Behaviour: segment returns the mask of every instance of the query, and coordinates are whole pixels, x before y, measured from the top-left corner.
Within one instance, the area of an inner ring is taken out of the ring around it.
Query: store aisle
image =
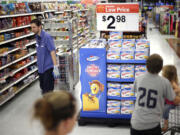
[[[32,105],[36,99],[40,97],[39,83],[37,80],[37,82],[33,84],[29,87],[23,92],[21,93],[2,108],[0,110],[0,135],[43,135],[41,126],[36,122],[31,120],[32,109]],[[158,30],[154,29],[151,31],[148,30],[148,38],[151,42],[151,54],[153,53],[157,53],[161,55],[162,56],[164,60],[164,64],[174,64],[176,65],[178,69],[179,76],[180,78],[180,67],[180,60],[176,55],[174,51],[172,50],[168,44],[165,39],[165,36],[161,36]],[[105,125],[106,126],[98,125],[89,125],[82,127],[78,127],[78,125],[77,124],[72,134],[70,135],[93,135],[91,134],[98,135],[129,135],[129,128],[127,127],[120,127],[110,128]],[[78,90],[80,90],[80,85],[78,85],[77,88],[76,92],[76,96],[80,95],[79,94]],[[153,27],[153,25],[149,25],[149,27]]]

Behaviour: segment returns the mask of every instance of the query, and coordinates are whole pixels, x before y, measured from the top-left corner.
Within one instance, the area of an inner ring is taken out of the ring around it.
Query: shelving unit
[[[37,68],[31,71],[25,75],[21,77],[21,78],[7,86],[1,90],[0,89],[0,93],[1,93],[5,91],[10,88],[24,79],[38,70]]]
[[[39,78],[40,77],[36,77],[32,82],[28,83],[23,86],[16,92],[7,98],[2,102],[0,103],[0,107],[1,106],[10,100],[14,97],[20,92],[29,86]]]
[[[23,35],[18,37],[3,41],[0,42],[0,49],[7,48],[9,49],[0,54],[0,76],[1,74],[0,81],[0,86],[1,84],[0,91],[0,106],[4,105],[7,102],[14,97],[20,92],[30,85],[31,84],[38,79],[37,72],[36,61],[37,63],[35,47],[36,41],[31,39],[34,39],[34,33],[28,33],[30,34]],[[41,15],[43,19],[44,13],[50,12],[54,12],[55,11],[47,10],[49,11],[40,12],[22,13],[18,14],[6,15],[2,15],[0,16],[0,20],[9,19],[13,19],[19,17],[33,16],[33,19]],[[15,24],[18,26],[10,27],[5,29],[1,29],[0,32],[1,35],[8,33],[19,31],[24,31],[24,29],[28,29],[30,28],[29,19],[27,24],[27,22],[22,23],[21,27],[20,24]],[[1,59],[11,57],[19,53],[24,50],[27,51],[26,55],[19,57],[19,56],[14,60],[9,61],[3,64],[1,63]],[[22,62],[23,62],[25,63],[20,65],[23,65],[19,67],[16,65]],[[28,79],[31,77],[36,76],[34,79]],[[20,87],[17,85],[21,84]],[[23,46],[21,49],[21,45]]]
[[[11,39],[6,41],[0,42],[0,46],[5,44],[10,43],[14,41],[18,40],[29,37],[34,35],[34,33],[31,33],[29,34],[15,38]]]

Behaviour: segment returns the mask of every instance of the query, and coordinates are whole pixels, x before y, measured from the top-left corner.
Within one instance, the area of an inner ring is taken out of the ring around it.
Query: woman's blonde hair
[[[177,71],[176,67],[173,65],[168,65],[164,66],[162,71],[162,75],[170,81],[171,83],[174,82],[178,84],[178,80]]]
[[[71,118],[75,115],[76,111],[76,106],[75,102],[76,102],[74,97],[69,93],[65,91],[59,91],[57,92],[51,92],[46,94],[41,98],[36,101],[34,105],[34,112],[33,116],[35,119],[39,119],[45,129],[45,130],[49,131],[50,130],[55,130],[58,125],[60,122],[69,118]]]

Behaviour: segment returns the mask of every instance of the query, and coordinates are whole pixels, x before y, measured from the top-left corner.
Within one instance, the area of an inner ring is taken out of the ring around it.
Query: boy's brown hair
[[[157,54],[153,54],[147,59],[147,63],[146,64],[148,72],[153,74],[157,74],[162,70],[163,64],[163,60],[161,56]]]

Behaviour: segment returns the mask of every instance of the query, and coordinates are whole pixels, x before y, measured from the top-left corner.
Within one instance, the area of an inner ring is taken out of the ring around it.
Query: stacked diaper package
[[[110,114],[132,114],[132,112],[134,108],[134,101],[128,100],[124,100],[120,101],[116,100],[108,100],[107,103],[107,113]],[[118,97],[134,97],[135,95],[133,88],[133,84],[128,84],[122,83],[124,84],[118,83],[108,83],[107,85],[108,91],[107,95],[113,97],[113,96]]]
[[[118,37],[118,32],[110,32],[110,39],[108,40],[108,44],[110,48],[109,49],[107,52],[107,59],[110,60],[145,60],[147,59],[149,55],[149,51],[150,43],[148,40],[144,39],[137,39],[139,40],[131,39],[123,39],[121,38],[122,36],[121,32],[119,32],[119,36]]]

